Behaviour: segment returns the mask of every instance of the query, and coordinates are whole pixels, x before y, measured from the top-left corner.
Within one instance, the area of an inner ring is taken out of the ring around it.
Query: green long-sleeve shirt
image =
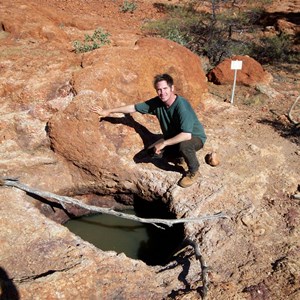
[[[206,136],[203,126],[200,122],[195,112],[188,101],[184,98],[180,96],[176,96],[174,103],[168,108],[164,105],[162,101],[157,97],[153,98],[142,103],[135,104],[135,110],[143,114],[147,114],[156,115],[159,121],[164,138],[164,139],[168,139],[173,137],[182,132],[192,133],[191,134],[200,138],[203,144],[205,143],[207,137]]]

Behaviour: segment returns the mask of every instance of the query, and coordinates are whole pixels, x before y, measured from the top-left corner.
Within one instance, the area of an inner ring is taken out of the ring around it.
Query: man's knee
[[[179,149],[181,153],[189,152],[187,153],[195,152],[203,148],[203,144],[200,138],[196,137],[194,137],[190,140],[181,142],[179,145]]]
[[[179,151],[182,153],[188,153],[195,152],[195,148],[193,144],[189,141],[184,141],[179,144]]]

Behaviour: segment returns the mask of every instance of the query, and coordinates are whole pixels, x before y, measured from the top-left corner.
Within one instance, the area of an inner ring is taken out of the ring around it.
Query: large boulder
[[[74,74],[74,88],[78,93],[89,90],[97,92],[100,97],[98,101],[100,105],[117,105],[121,103],[129,104],[148,99],[156,95],[153,86],[153,77],[157,74],[164,73],[168,73],[174,77],[176,92],[187,98],[195,106],[199,104],[203,99],[204,94],[207,92],[207,80],[203,70],[202,70],[200,58],[184,47],[174,42],[159,38],[142,38],[137,41],[134,48],[109,47],[90,52],[84,55],[82,63],[84,69]]]
[[[242,61],[242,69],[237,71],[236,83],[242,85],[251,86],[255,86],[259,84],[269,84],[272,80],[272,75],[263,69],[262,65],[258,62],[252,58],[248,56],[233,56],[232,58],[228,58],[223,61],[212,70],[211,70],[207,76],[209,81],[219,85],[233,84],[234,78],[234,70],[231,69],[231,62],[237,60]]]

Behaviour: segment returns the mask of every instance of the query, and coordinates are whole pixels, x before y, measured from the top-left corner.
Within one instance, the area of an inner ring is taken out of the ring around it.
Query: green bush
[[[276,35],[271,37],[266,37],[262,38],[258,44],[253,46],[253,48],[249,54],[250,55],[257,60],[263,63],[278,62],[293,62],[293,55],[291,51],[292,46],[293,42],[290,36],[285,34],[280,35]]]
[[[132,12],[136,10],[137,8],[137,4],[135,2],[131,2],[126,0],[122,3],[124,4],[120,7],[120,11],[125,13],[128,12]]]
[[[187,46],[189,42],[189,38],[188,35],[183,32],[179,29],[175,27],[176,28],[171,28],[167,33],[165,37],[165,38],[173,41],[184,46]]]
[[[111,44],[109,38],[110,34],[105,32],[102,28],[99,28],[94,31],[93,35],[90,35],[86,34],[85,37],[84,42],[78,41],[74,41],[73,44],[76,53],[81,53],[88,52],[101,47],[102,46],[107,44]]]
[[[165,5],[163,10],[168,12],[169,16],[167,19],[147,23],[143,26],[143,30],[153,35],[157,35],[164,38],[171,40],[188,48],[191,43],[193,38],[191,34],[190,35],[191,30],[189,30],[199,22],[196,16],[189,6],[177,6]]]
[[[228,32],[222,33],[226,29],[216,26],[216,20],[212,20],[212,15],[199,12],[196,8],[197,2],[192,2],[187,5],[179,6],[166,5],[163,10],[168,13],[167,19],[146,23],[143,29],[151,34],[160,36],[178,43],[186,47],[197,54],[208,56],[212,63],[219,61],[226,49],[226,47]],[[220,24],[224,24],[221,21]]]

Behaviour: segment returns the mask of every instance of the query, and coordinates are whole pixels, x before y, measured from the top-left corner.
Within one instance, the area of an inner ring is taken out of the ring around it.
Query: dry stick
[[[300,98],[300,96],[298,96],[291,107],[288,114],[288,117],[291,122],[296,125],[300,124],[300,123],[295,121],[292,116],[292,111],[296,105],[296,104]]]
[[[204,258],[201,254],[199,245],[193,240],[189,238],[188,237],[187,242],[192,246],[193,246],[195,253],[196,259],[199,260],[201,270],[203,287],[202,288],[202,299],[205,299],[207,295],[209,282],[208,275],[208,267]]]
[[[300,193],[293,195],[293,198],[298,199],[300,199]]]
[[[0,179],[0,186],[9,186],[17,188],[32,194],[37,195],[43,198],[48,198],[57,200],[61,205],[65,208],[64,204],[69,204],[73,205],[78,206],[87,210],[102,213],[111,215],[143,223],[149,223],[155,226],[159,227],[163,229],[164,228],[156,224],[162,224],[166,225],[170,227],[176,224],[181,223],[198,222],[202,222],[208,220],[220,218],[230,218],[222,212],[212,215],[205,216],[193,218],[171,219],[144,218],[137,217],[137,216],[115,211],[115,210],[108,208],[103,208],[95,206],[85,204],[81,202],[74,198],[65,196],[60,196],[53,193],[32,188],[19,182],[15,179],[9,179]]]

